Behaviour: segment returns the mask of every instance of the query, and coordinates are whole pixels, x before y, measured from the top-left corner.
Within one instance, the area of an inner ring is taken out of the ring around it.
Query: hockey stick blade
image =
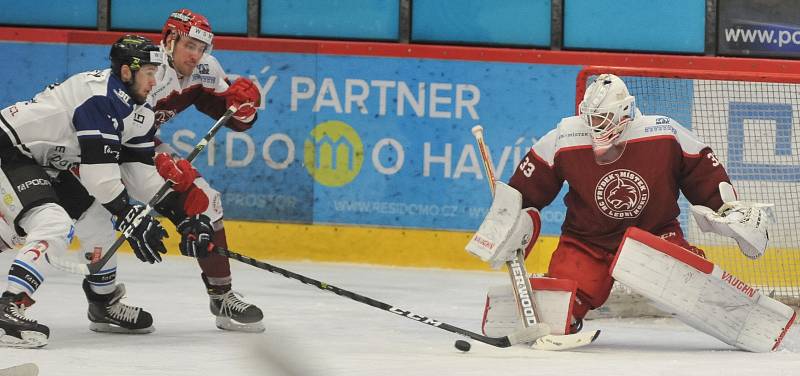
[[[0,376],[36,376],[40,373],[37,365],[33,363],[24,363],[24,364],[2,369],[0,369]]]
[[[405,309],[390,305],[386,303],[304,276],[265,262],[257,260],[230,250],[215,246],[213,252],[269,272],[281,275],[335,294],[415,321],[457,334],[497,347],[505,348],[520,343],[530,343],[547,333],[542,331],[543,326],[532,326],[502,337],[489,337],[427,317]]]
[[[557,351],[567,350],[585,346],[595,341],[598,337],[600,333],[600,330],[589,331],[589,332],[564,335],[548,335],[540,337],[531,344],[531,348],[538,350]]]
[[[511,333],[507,337],[509,338],[511,345],[532,343],[545,336],[549,336],[550,330],[549,325],[545,324],[537,324],[539,323],[533,325]]]

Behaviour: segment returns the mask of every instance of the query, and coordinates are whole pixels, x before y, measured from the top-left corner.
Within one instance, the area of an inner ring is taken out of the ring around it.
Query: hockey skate
[[[261,320],[263,319],[263,313],[257,306],[244,302],[239,298],[241,295],[231,290],[231,285],[227,285],[217,286],[209,284],[207,279],[204,274],[202,277],[207,289],[210,299],[210,311],[216,318],[216,325],[218,329],[226,330],[248,332],[263,332],[265,328]]]
[[[37,348],[47,345],[49,336],[49,328],[24,316],[26,308],[31,306],[34,302],[26,293],[22,292],[17,294],[13,294],[5,291],[0,299],[0,345],[12,347],[27,348]]]
[[[125,295],[125,289],[124,284],[118,284],[114,292],[102,295],[91,291],[88,281],[84,279],[83,288],[89,302],[88,317],[91,322],[90,326],[90,330],[97,332],[122,333],[125,334],[145,334],[153,332],[155,329],[152,325],[152,315],[141,308],[127,305],[120,301]]]

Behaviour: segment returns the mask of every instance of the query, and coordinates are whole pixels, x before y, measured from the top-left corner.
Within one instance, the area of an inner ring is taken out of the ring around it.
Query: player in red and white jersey
[[[213,40],[212,28],[206,17],[187,9],[181,9],[170,14],[163,28],[160,48],[167,57],[168,63],[161,66],[156,75],[157,83],[148,98],[156,113],[156,126],[161,126],[191,105],[216,121],[229,107],[234,106],[238,109],[226,125],[237,132],[249,129],[256,120],[256,109],[260,106],[261,95],[257,86],[249,79],[239,78],[232,83],[228,82],[224,71],[219,62],[210,54]],[[182,241],[180,249],[183,254],[197,257],[202,273],[201,277],[205,284],[211,300],[211,311],[216,317],[216,325],[221,329],[259,332],[265,330],[262,322],[263,314],[257,306],[242,301],[231,289],[232,279],[228,257],[204,252],[200,256],[183,246],[190,243]],[[206,211],[194,219],[194,223],[183,228],[194,233],[205,232],[214,245],[227,248],[220,193],[209,186],[205,179],[199,177],[194,183],[203,190],[211,202]],[[178,153],[168,144],[157,141],[156,151],[178,157]]]
[[[260,93],[258,88],[252,81],[240,77],[232,83],[228,81],[224,70],[216,58],[210,54],[212,49],[213,35],[211,27],[206,17],[187,9],[181,9],[171,14],[164,25],[161,36],[161,48],[170,62],[161,67],[157,73],[157,83],[147,99],[156,111],[156,125],[160,126],[185,109],[193,105],[198,110],[215,119],[219,118],[230,105],[236,105],[238,110],[226,125],[233,130],[242,131],[249,129],[255,121],[257,108],[260,104]]]
[[[572,333],[579,331],[587,311],[600,307],[607,300],[613,284],[610,267],[626,232],[630,227],[637,227],[704,257],[704,252],[686,242],[677,218],[680,212],[678,201],[680,192],[693,204],[692,211],[702,229],[735,238],[746,255],[754,258],[762,255],[767,243],[765,214],[760,210],[767,204],[737,202],[728,174],[711,149],[690,131],[669,117],[641,114],[623,81],[619,77],[603,73],[590,85],[579,108],[580,115],[563,118],[556,127],[536,142],[518,166],[508,184],[510,191],[518,191],[521,196],[521,208],[534,208],[535,215],[554,200],[566,182],[569,189],[564,199],[566,214],[559,243],[551,258],[548,271],[548,277],[577,281],[576,299],[572,308]],[[513,245],[507,250],[493,249],[491,245],[473,252],[497,267],[512,257]]]

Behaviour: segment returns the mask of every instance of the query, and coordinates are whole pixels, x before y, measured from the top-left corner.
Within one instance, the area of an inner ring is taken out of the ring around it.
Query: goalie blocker
[[[611,275],[617,280],[650,300],[661,309],[674,314],[683,322],[732,346],[751,352],[769,352],[777,349],[786,333],[795,321],[796,315],[792,308],[767,296],[719,267],[687,250],[640,229],[631,226],[627,231],[610,268]]]

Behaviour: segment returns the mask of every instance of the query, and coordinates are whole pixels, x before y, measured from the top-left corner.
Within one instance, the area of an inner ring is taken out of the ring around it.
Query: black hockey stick
[[[344,289],[328,284],[252,258],[221,247],[215,247],[213,252],[267,271],[282,275],[287,278],[294,279],[306,284],[314,286],[318,288],[382,310],[387,311],[412,320],[467,337],[494,346],[504,348],[521,343],[532,342],[543,335],[533,328],[527,328],[503,337],[489,337],[427,317],[412,312]]]
[[[119,236],[105,254],[100,259],[87,264],[68,261],[53,257],[46,256],[49,263],[58,269],[77,274],[90,275],[99,272],[123,244],[146,215],[150,213],[155,205],[166,195],[173,184],[168,179],[148,202],[144,210],[139,213],[134,219],[128,229]],[[191,163],[205,148],[210,141],[222,127],[232,116],[236,112],[236,108],[232,106],[216,121],[212,127],[194,148],[185,159]]]

